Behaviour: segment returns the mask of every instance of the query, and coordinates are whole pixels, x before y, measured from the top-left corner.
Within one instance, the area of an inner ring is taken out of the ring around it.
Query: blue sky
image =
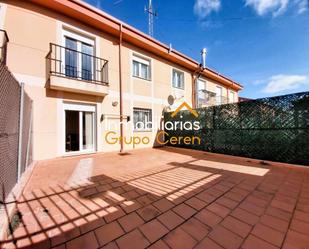
[[[309,90],[309,0],[177,0],[153,0],[154,7],[158,14],[154,24],[154,37],[166,44],[172,43],[173,48],[199,61],[201,47],[206,47],[208,51],[207,60],[207,66],[223,74],[244,85],[244,89],[240,95],[244,97],[255,98],[278,95]],[[89,3],[101,9],[127,23],[144,32],[148,32],[148,20],[144,9],[149,0],[85,0]]]

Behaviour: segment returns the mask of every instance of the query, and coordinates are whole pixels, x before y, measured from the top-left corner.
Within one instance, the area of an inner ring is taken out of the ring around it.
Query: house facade
[[[0,28],[7,32],[9,39],[7,45],[6,64],[18,81],[24,84],[25,90],[33,101],[32,129],[33,133],[33,158],[39,160],[77,154],[124,150],[161,145],[157,138],[164,111],[176,109],[184,101],[194,107],[199,107],[238,101],[238,93],[242,86],[212,70],[200,67],[199,63],[109,15],[81,1],[73,0],[31,0],[27,1],[2,1],[0,12]]]

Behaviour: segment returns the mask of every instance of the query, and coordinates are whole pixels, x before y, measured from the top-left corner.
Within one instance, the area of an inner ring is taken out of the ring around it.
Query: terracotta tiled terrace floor
[[[124,155],[110,153],[79,157],[59,159],[41,162],[36,166],[22,197],[18,200],[17,209],[21,214],[21,223],[2,245],[3,248],[55,248],[78,249],[107,248],[136,249],[145,247],[163,249],[168,248],[231,249],[235,248],[250,249],[274,249],[279,248],[290,249],[309,249],[309,170],[302,168],[285,167],[278,165],[265,165],[259,161],[181,149],[166,148],[137,150]]]

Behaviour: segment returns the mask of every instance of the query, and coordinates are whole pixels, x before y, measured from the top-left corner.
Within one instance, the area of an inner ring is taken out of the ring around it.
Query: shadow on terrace
[[[87,176],[87,169],[92,167],[93,161],[88,158],[81,158],[72,173],[63,184],[45,186],[43,181],[40,188],[26,191],[16,203],[15,219],[11,219],[11,225],[8,229],[8,235],[6,240],[2,242],[2,248],[52,248],[66,243],[66,248],[84,248],[96,248],[107,244],[112,241],[120,238],[118,246],[121,247],[121,238],[128,232],[141,226],[145,223],[157,218],[164,224],[166,231],[162,237],[198,213],[202,209],[216,201],[229,196],[233,201],[233,196],[241,201],[263,181],[265,188],[271,184],[277,190],[285,177],[286,170],[268,175],[269,169],[265,166],[245,166],[240,163],[234,164],[212,160],[200,152],[173,149],[151,150],[143,152],[134,152],[123,157],[132,158],[128,160],[131,170],[129,174],[126,168],[112,170],[108,173]],[[138,158],[141,153],[150,160],[144,164],[151,164],[152,156],[157,153],[161,159],[161,163],[156,163],[153,167],[143,168],[139,166],[140,162]],[[191,209],[190,215],[187,216],[177,212],[177,208],[185,203]],[[138,242],[141,247],[146,247],[156,242],[160,237],[153,239],[146,236],[147,239]],[[170,223],[168,218],[172,211],[176,212],[177,220],[175,224]],[[114,160],[122,156],[114,154]],[[103,154],[98,160],[104,160]],[[56,170],[53,174],[57,174]],[[75,238],[83,238],[79,240]]]

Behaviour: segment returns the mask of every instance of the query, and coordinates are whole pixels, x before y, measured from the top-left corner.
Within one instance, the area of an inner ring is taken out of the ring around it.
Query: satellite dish
[[[169,95],[167,100],[169,105],[173,105],[175,100],[174,96],[173,95]]]

